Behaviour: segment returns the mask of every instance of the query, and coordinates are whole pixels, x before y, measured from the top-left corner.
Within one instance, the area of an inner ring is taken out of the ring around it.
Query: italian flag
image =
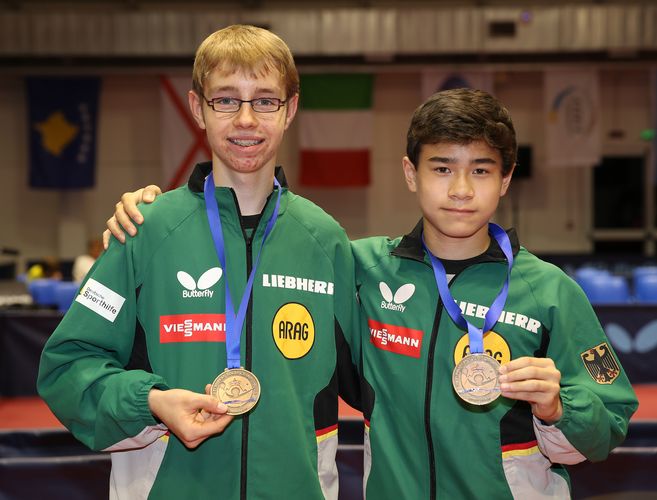
[[[372,138],[372,102],[373,74],[309,74],[301,76],[301,90],[299,119],[300,141],[300,183],[305,186],[318,187],[352,187],[368,185],[370,180],[369,169]]]

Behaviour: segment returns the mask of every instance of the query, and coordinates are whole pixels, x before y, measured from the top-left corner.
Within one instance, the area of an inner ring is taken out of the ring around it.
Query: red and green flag
[[[370,161],[373,130],[372,95],[374,77],[370,74],[308,74],[301,76],[301,91],[299,119],[300,141],[300,183],[305,186],[320,187],[355,187],[368,185],[370,180]]]

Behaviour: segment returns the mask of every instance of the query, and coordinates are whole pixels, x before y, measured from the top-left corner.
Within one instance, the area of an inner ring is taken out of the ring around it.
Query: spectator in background
[[[103,244],[102,239],[97,237],[89,240],[87,244],[87,253],[76,257],[73,265],[72,272],[73,281],[78,282],[82,282],[86,275],[102,252],[103,250]]]
[[[61,280],[63,276],[60,263],[56,257],[49,256],[29,267],[26,274],[27,280],[30,281],[37,279],[44,279],[48,278],[57,280]],[[102,240],[101,242],[101,252],[102,250]]]

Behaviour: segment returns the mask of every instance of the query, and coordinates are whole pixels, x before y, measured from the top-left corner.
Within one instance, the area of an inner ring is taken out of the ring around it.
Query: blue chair
[[[79,282],[63,281],[58,283],[55,288],[55,300],[57,307],[60,312],[65,313],[69,309],[79,290]]]
[[[592,278],[586,282],[586,287],[582,286],[590,302],[595,305],[625,304],[629,302],[630,298],[629,286],[627,281],[623,276],[605,275],[603,274]]]
[[[35,304],[41,306],[48,307],[56,305],[55,296],[55,290],[58,280],[47,278],[40,279],[35,279],[28,283],[28,290]]]
[[[652,275],[657,275],[657,265],[645,265],[643,266],[638,266],[633,269],[632,274],[634,280],[636,281],[640,276],[654,274]]]
[[[638,274],[634,281],[635,298],[638,303],[657,304],[657,273]]]
[[[586,278],[591,276],[606,275],[610,275],[610,272],[606,269],[595,267],[589,265],[585,265],[576,269],[574,273],[575,279]]]
[[[591,301],[591,294],[595,294],[595,290],[597,290],[600,285],[596,283],[600,280],[610,276],[610,273],[606,270],[588,266],[584,266],[577,269],[574,274],[574,278],[589,298]]]

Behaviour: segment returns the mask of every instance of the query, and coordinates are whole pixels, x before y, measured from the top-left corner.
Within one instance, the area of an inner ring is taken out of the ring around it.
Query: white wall
[[[28,189],[28,155],[26,109],[23,76],[19,74],[0,74],[0,246],[17,247],[26,259],[52,255],[69,258],[84,250],[84,240],[103,231],[105,223],[121,193],[154,182],[160,182],[160,101],[158,76],[114,72],[103,75],[97,158],[97,184],[95,189],[65,192]],[[497,220],[504,226],[515,225],[525,246],[536,252],[586,252],[590,250],[591,210],[590,169],[549,169],[545,167],[542,117],[543,89],[540,69],[497,71],[495,86],[497,95],[512,112],[520,144],[532,144],[534,148],[533,178],[513,182],[510,193],[501,203]],[[362,189],[304,189],[298,185],[297,124],[292,124],[279,156],[293,189],[321,205],[341,222],[353,238],[377,234],[398,235],[411,229],[419,217],[415,199],[406,189],[401,172],[401,159],[405,150],[405,135],[411,114],[420,101],[420,74],[416,71],[387,69],[377,74],[374,98],[375,119],[372,185]],[[601,69],[602,115],[605,153],[642,153],[649,146],[639,138],[640,130],[651,127],[649,76],[647,68],[621,69]],[[623,139],[609,139],[606,132],[617,127],[626,132]]]

